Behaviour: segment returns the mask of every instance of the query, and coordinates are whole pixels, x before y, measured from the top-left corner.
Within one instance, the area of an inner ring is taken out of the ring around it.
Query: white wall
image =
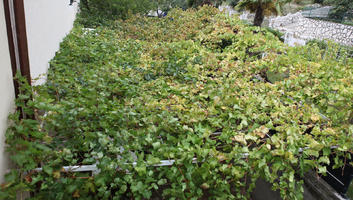
[[[52,59],[59,47],[60,42],[72,28],[75,17],[78,10],[78,6],[75,2],[73,6],[69,6],[70,0],[24,0],[25,8],[28,45],[32,79],[46,73],[49,65],[48,62]],[[15,98],[12,74],[11,62],[9,52],[3,1],[0,0],[0,96],[0,179],[0,185],[4,180],[4,175],[9,164],[8,160],[5,153],[5,134],[8,123],[8,116],[10,112],[14,110],[14,98]],[[34,83],[39,84],[45,82],[45,77]]]
[[[5,133],[7,126],[7,122],[8,114],[13,110],[14,106],[14,88],[13,84],[11,63],[10,58],[8,45],[7,34],[6,30],[7,30],[6,26],[3,1],[0,1],[0,96],[0,155],[0,184],[4,181],[3,177],[8,165],[8,160],[5,155],[4,149],[5,145],[4,143],[5,139]]]
[[[46,73],[49,66],[48,62],[54,57],[55,53],[59,48],[59,45],[62,40],[69,32],[72,28],[73,24],[78,8],[78,3],[75,3],[71,6],[69,6],[70,0],[25,0],[24,2],[26,19],[27,36],[28,42],[29,56],[31,75],[33,79],[38,77]],[[35,82],[35,84],[41,84],[46,80],[45,76],[41,76],[41,79]]]

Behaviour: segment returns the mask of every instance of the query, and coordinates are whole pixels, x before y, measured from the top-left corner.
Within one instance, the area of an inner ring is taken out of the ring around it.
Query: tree
[[[290,0],[241,0],[236,7],[237,9],[241,11],[243,10],[247,10],[251,12],[255,12],[254,25],[257,26],[261,26],[265,16],[268,16],[272,14],[276,14],[274,15],[280,14],[280,8],[286,3],[290,2]]]
[[[226,0],[188,0],[187,2],[189,7],[196,7],[206,5],[210,5],[218,7],[221,3],[225,1]]]
[[[234,7],[238,4],[239,0],[228,0],[227,3],[232,7]]]
[[[89,11],[91,15],[95,15],[106,18],[112,19],[121,18],[126,19],[130,12],[131,13],[145,13],[152,9],[152,4],[150,0],[81,0],[80,7],[82,10]]]
[[[347,14],[351,14],[351,18],[353,18],[353,1],[351,0],[325,0],[323,4],[335,6],[334,7],[329,14],[330,16],[330,17],[336,20],[342,21],[346,15]]]
[[[172,8],[179,7],[183,9],[187,9],[187,1],[185,0],[166,0],[169,1]]]
[[[161,17],[162,14],[168,12],[170,9],[175,8],[180,8],[185,9],[187,8],[187,4],[186,0],[155,0],[151,1],[153,6],[153,10],[156,10],[159,17]],[[160,12],[161,11],[163,12]]]
[[[81,0],[80,3],[81,4],[88,10],[90,10],[89,3],[88,5],[88,0]]]

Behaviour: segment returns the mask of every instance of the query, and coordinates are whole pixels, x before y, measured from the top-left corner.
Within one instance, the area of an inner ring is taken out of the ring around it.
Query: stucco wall
[[[5,145],[4,143],[5,137],[5,133],[7,126],[7,121],[8,115],[14,107],[13,105],[14,99],[14,88],[13,84],[11,63],[10,58],[8,46],[5,17],[4,12],[3,1],[0,1],[0,96],[1,94],[0,101],[0,183],[4,181],[3,177],[7,167],[8,161],[5,155],[4,149]]]
[[[55,53],[59,48],[59,45],[62,40],[69,32],[72,28],[73,24],[78,8],[78,3],[74,3],[71,7],[69,4],[71,0],[25,0],[24,2],[26,19],[26,23],[28,43],[30,66],[31,74],[32,78],[37,78],[41,75],[46,73],[48,68],[48,62],[54,57]],[[41,76],[41,79],[35,82],[35,84],[42,84],[45,80],[45,76]]]

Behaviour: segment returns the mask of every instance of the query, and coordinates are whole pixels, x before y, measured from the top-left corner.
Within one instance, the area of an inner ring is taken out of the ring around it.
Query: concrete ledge
[[[305,184],[305,188],[309,194],[310,193],[314,198],[306,198],[308,199],[337,200],[346,200],[338,193],[328,184],[322,179],[318,177],[313,173],[307,173],[305,176],[304,180]],[[306,199],[305,192],[304,193],[304,199]]]
[[[339,194],[328,184],[321,178],[316,176],[315,172],[310,172],[305,175],[304,180],[304,200],[347,200]],[[251,199],[256,200],[282,200],[281,196],[279,191],[274,191],[270,188],[273,186],[269,183],[261,179],[259,179],[256,184],[256,188],[254,190],[251,195]]]

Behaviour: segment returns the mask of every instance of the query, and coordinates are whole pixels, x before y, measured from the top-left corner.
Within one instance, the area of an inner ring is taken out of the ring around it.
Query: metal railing
[[[352,25],[353,27],[353,13],[349,12],[341,13],[333,13],[334,8],[331,6],[327,6],[325,7],[318,7],[320,8],[314,7],[307,7],[302,10],[302,15],[307,18],[311,18],[316,19],[328,21],[338,23],[349,25]]]

